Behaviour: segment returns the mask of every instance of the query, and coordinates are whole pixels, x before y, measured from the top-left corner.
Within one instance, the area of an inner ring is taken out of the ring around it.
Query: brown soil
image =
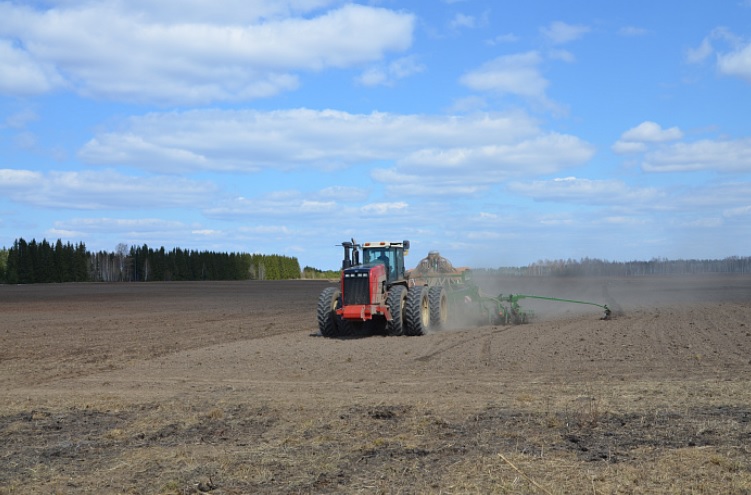
[[[615,308],[615,319],[603,321],[598,307],[522,300],[537,316],[530,324],[457,329],[418,337],[372,336],[339,340],[314,337],[317,294],[329,283],[308,281],[0,286],[0,494],[41,493],[237,494],[242,493],[719,493],[750,494],[751,486],[751,275],[609,279],[479,279],[486,293],[524,293],[594,301]]]

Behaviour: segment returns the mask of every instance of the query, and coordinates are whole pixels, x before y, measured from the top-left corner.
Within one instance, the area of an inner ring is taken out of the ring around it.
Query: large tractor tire
[[[319,296],[317,307],[317,319],[320,333],[325,337],[333,338],[346,336],[351,333],[352,327],[342,320],[342,318],[336,314],[336,310],[339,306],[341,293],[339,289],[335,287],[327,287]]]
[[[405,332],[405,308],[407,296],[407,288],[401,285],[394,285],[389,291],[386,302],[392,317],[392,321],[387,321],[386,326],[386,334],[393,336],[402,336]]]
[[[441,286],[433,286],[428,289],[428,294],[430,313],[430,327],[433,329],[439,329],[447,323],[448,319],[448,299],[445,289]]]
[[[405,311],[406,329],[406,334],[412,336],[417,336],[424,335],[429,327],[430,323],[430,312],[428,292],[428,287],[419,285],[411,288],[407,295]]]

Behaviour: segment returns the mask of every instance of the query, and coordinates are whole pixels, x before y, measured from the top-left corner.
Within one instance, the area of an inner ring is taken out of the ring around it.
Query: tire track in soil
[[[439,332],[433,335],[443,335],[456,334],[457,337],[452,336],[451,340],[460,339],[456,342],[445,344],[445,339],[431,342],[426,353],[413,359],[419,362],[428,362],[448,352],[467,345],[478,345],[479,336],[473,332],[481,332],[483,341],[480,345],[479,360],[482,364],[491,362],[491,351],[493,335],[508,331],[514,327],[508,326],[509,327],[479,327],[475,329],[451,330],[444,332]]]

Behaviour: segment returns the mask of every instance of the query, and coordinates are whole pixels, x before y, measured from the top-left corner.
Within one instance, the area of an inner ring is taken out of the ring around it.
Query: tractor
[[[326,337],[344,337],[357,333],[364,324],[369,322],[383,329],[387,335],[400,336],[417,336],[425,334],[429,328],[439,327],[448,319],[448,306],[446,293],[443,287],[429,287],[425,284],[418,284],[406,277],[404,258],[408,253],[410,245],[409,241],[393,242],[367,242],[359,244],[353,240],[341,243],[344,253],[339,287],[327,287],[319,296],[317,307],[317,318],[320,334]]]

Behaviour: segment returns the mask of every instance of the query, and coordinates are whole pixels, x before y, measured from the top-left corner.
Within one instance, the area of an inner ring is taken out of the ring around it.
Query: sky
[[[377,1],[297,0],[42,0],[0,2],[0,246],[10,247],[17,238],[84,243],[88,250],[115,252],[117,244],[295,256],[302,266],[336,270],[341,264],[341,241],[411,241],[408,267],[435,249],[458,266],[482,267],[523,266],[539,260],[597,258],[612,261],[749,256],[751,230],[751,0],[694,1],[472,0]]]

